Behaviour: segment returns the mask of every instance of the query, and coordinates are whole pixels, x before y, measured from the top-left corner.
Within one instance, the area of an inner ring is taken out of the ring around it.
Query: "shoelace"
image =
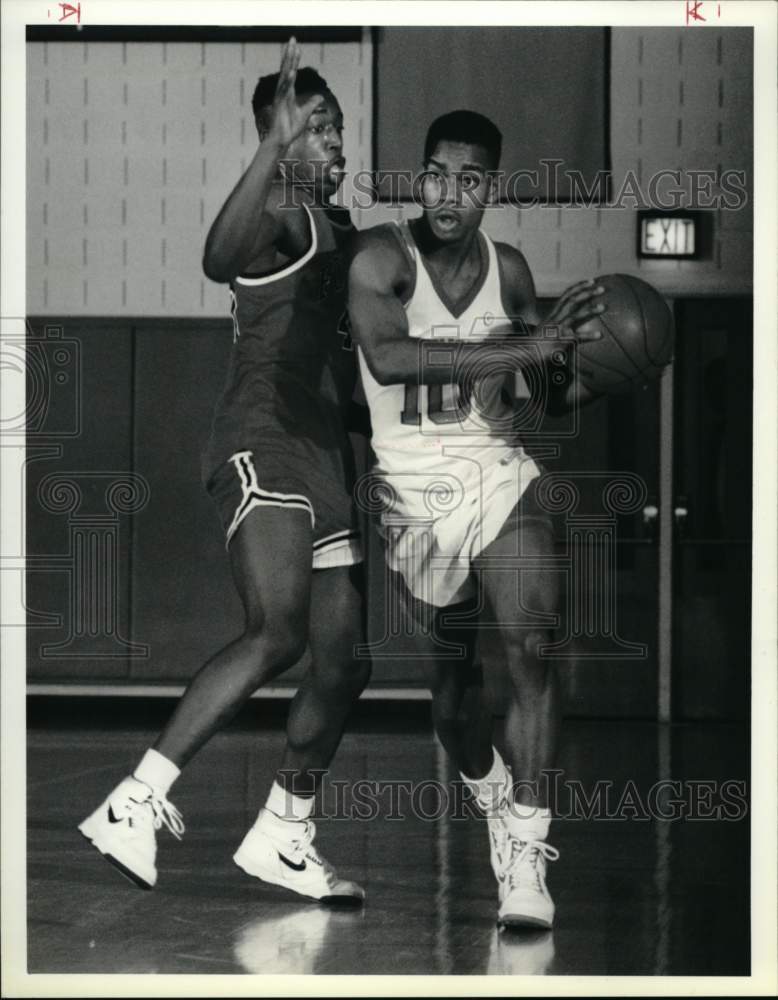
[[[321,867],[325,873],[335,875],[334,870],[330,864],[322,858],[312,843],[316,832],[316,828],[315,824],[311,819],[294,825],[303,827],[300,835],[293,840],[292,844],[296,853],[298,852],[302,855]]]
[[[296,851],[304,852],[310,845],[315,835],[316,829],[314,822],[311,820],[292,821],[285,818],[283,825],[289,832],[294,827],[298,834],[292,838],[291,842]]]
[[[537,840],[521,841],[512,838],[512,850],[519,848],[518,852],[512,860],[508,877],[509,886],[511,890],[519,888],[523,884],[531,883],[537,890],[542,890],[541,873],[538,862],[541,856],[546,860],[553,861],[559,858],[559,851],[544,841]]]
[[[164,825],[176,839],[180,840],[185,830],[182,814],[175,806],[162,796],[152,795],[150,799],[146,800],[152,809],[154,826],[157,831]]]

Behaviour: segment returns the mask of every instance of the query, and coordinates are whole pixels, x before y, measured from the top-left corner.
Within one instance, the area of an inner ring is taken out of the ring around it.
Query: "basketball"
[[[585,386],[598,393],[620,393],[645,385],[657,378],[671,359],[674,345],[674,326],[672,314],[665,300],[656,289],[643,280],[624,274],[612,274],[595,279],[606,290],[600,300],[606,307],[604,314],[587,322],[583,329],[600,329],[601,339],[578,343],[576,352],[578,377]]]

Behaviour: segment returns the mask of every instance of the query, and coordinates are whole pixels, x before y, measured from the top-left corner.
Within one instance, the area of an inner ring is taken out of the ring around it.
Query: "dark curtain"
[[[376,133],[376,168],[383,171],[420,169],[425,132],[434,117],[462,107],[487,115],[501,130],[504,138],[502,168],[509,175],[518,170],[539,171],[539,188],[531,179],[522,179],[507,196],[567,201],[572,193],[566,171],[579,171],[589,189],[599,173],[608,170],[607,130],[608,28],[491,27],[441,28],[427,27],[397,28],[377,28]],[[543,168],[541,160],[563,160],[557,171]]]

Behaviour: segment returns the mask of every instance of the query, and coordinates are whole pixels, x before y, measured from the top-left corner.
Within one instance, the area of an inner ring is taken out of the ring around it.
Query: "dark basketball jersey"
[[[347,212],[303,205],[311,230],[311,245],[303,257],[273,273],[258,276],[242,275],[233,280],[231,291],[235,336],[225,387],[216,407],[211,436],[203,456],[203,476],[206,484],[220,466],[238,452],[252,450],[260,475],[262,467],[292,467],[299,476],[309,471],[313,482],[331,480],[350,493],[352,474],[351,450],[344,420],[356,378],[355,354],[347,341],[344,324],[347,284],[347,243],[354,230]]]

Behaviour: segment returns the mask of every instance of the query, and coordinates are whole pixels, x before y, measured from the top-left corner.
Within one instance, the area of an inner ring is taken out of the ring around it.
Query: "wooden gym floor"
[[[597,781],[611,782],[607,802],[626,804],[626,819],[565,819],[554,823],[550,840],[562,853],[550,869],[549,885],[558,908],[554,931],[511,935],[495,930],[496,888],[489,866],[487,835],[482,820],[453,817],[440,796],[417,800],[433,819],[410,815],[407,795],[398,800],[403,819],[388,819],[388,800],[374,820],[323,819],[316,840],[326,857],[367,888],[363,910],[332,910],[251,879],[235,866],[230,857],[265,798],[282,745],[282,703],[255,704],[193,759],[170,796],[186,817],[187,832],[179,844],[165,831],[159,838],[159,881],[154,892],[140,892],[106,863],[75,828],[131,767],[156,734],[170,707],[147,701],[122,706],[103,698],[81,706],[65,698],[31,702],[28,734],[28,973],[362,974],[741,975],[749,974],[749,817],[733,821],[635,818],[653,785],[664,778],[684,783],[671,789],[689,797],[698,782],[720,782],[748,780],[748,738],[743,726],[692,724],[661,728],[649,722],[571,721],[565,727],[559,767],[591,794]],[[454,776],[430,731],[427,704],[362,707],[337,755],[329,781],[423,782],[440,781],[453,799]],[[334,786],[329,785],[325,808],[335,809]]]

